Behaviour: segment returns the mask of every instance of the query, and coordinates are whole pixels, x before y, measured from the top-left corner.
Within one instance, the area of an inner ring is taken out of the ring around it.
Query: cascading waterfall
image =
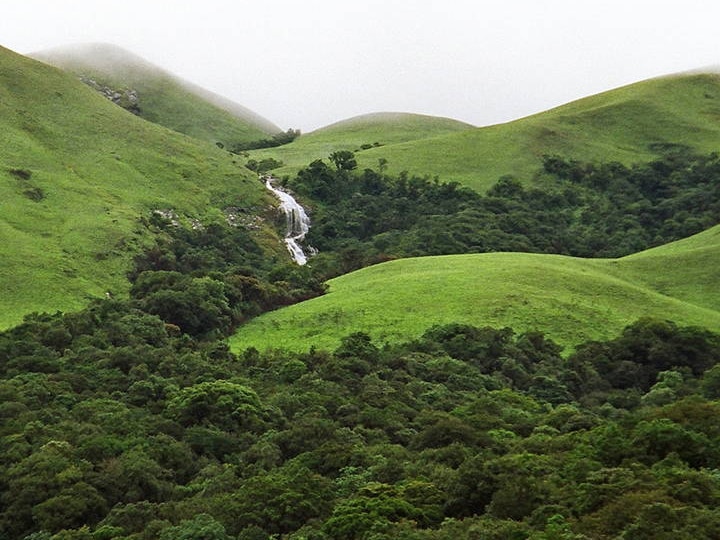
[[[300,242],[305,238],[310,226],[310,220],[302,206],[288,193],[273,186],[272,182],[274,178],[269,175],[264,178],[266,188],[272,192],[280,201],[280,210],[285,214],[287,230],[284,240],[293,260],[299,265],[305,265],[307,262],[307,256],[300,245]]]

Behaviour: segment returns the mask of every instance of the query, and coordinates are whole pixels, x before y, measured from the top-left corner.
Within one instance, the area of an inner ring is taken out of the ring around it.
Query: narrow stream
[[[266,188],[272,192],[280,201],[280,210],[285,214],[287,231],[284,240],[293,260],[299,265],[305,265],[307,262],[307,256],[300,245],[300,242],[305,238],[310,226],[310,221],[303,207],[288,193],[272,185],[274,178],[270,176],[264,177]]]

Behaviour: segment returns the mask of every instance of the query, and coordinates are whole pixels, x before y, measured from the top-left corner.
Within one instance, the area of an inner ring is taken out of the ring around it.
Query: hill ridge
[[[377,111],[358,115],[337,121],[319,128],[309,133],[316,133],[320,131],[329,130],[341,127],[366,123],[370,124],[404,120],[405,119],[413,119],[433,121],[446,121],[450,123],[467,126],[468,129],[477,127],[469,123],[463,121],[448,117],[401,111]]]
[[[30,57],[72,73],[83,78],[89,78],[100,85],[117,86],[136,91],[138,101],[136,113],[146,119],[183,133],[213,142],[222,141],[226,146],[232,143],[258,140],[281,131],[277,125],[246,107],[236,102],[182,78],[117,45],[105,43],[78,43],[30,53]],[[198,114],[203,115],[196,124],[188,121]],[[228,140],[233,135],[237,140]]]
[[[545,154],[555,154],[582,161],[618,161],[626,165],[655,159],[669,146],[684,146],[705,154],[720,149],[720,73],[691,73],[670,74],[641,81],[580,98],[512,121],[411,139],[389,141],[381,146],[364,149],[356,155],[359,168],[376,168],[379,160],[384,160],[387,172],[394,175],[406,170],[409,174],[436,176],[445,181],[458,181],[483,193],[502,176],[511,175],[530,183]],[[313,136],[324,132],[321,128],[283,147],[251,152],[252,159],[272,158],[283,162],[284,166],[276,171],[277,175],[292,174],[315,159],[325,158],[334,150],[353,149],[353,144],[361,138],[355,132],[348,137],[353,142],[347,143],[337,131],[335,141],[323,140],[323,144],[311,144]],[[376,128],[368,137],[383,142],[382,132]]]

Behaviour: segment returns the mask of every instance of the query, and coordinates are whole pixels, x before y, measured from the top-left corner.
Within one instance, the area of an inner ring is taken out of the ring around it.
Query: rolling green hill
[[[382,125],[373,125],[366,134],[356,131],[345,132],[336,130],[332,139],[326,138],[323,130],[303,136],[288,146],[252,153],[252,157],[274,157],[286,164],[277,174],[287,174],[315,159],[324,158],[335,149],[357,148],[358,141],[385,143],[381,147],[364,150],[357,154],[359,168],[376,167],[380,158],[388,160],[388,171],[395,174],[403,170],[420,175],[438,176],[445,181],[459,181],[482,192],[503,175],[509,174],[528,180],[540,166],[542,154],[556,154],[583,161],[618,161],[628,164],[650,160],[669,144],[685,145],[704,153],[720,150],[720,74],[698,73],[671,76],[649,80],[582,99],[542,113],[508,123],[430,136],[402,141],[392,139],[393,126],[389,125],[385,134]],[[326,144],[314,144],[318,138]]]
[[[388,112],[364,115],[338,122],[301,136],[292,143],[279,147],[254,151],[250,152],[251,157],[258,160],[270,157],[282,160],[285,165],[274,173],[281,174],[294,172],[316,159],[326,158],[330,153],[339,150],[349,150],[355,152],[368,152],[364,147],[383,149],[394,145],[441,136],[455,134],[472,130],[473,126],[453,119],[406,113],[393,113]],[[367,166],[377,167],[377,160]]]
[[[107,291],[122,293],[128,286],[125,277],[132,256],[146,240],[138,221],[157,209],[172,209],[182,218],[196,217],[205,221],[225,219],[221,209],[233,205],[261,215],[273,202],[257,179],[228,153],[211,144],[191,138],[143,120],[116,106],[66,72],[0,48],[0,262],[0,327],[8,327],[33,310],[69,310],[85,305],[88,296],[102,296]]]
[[[147,120],[188,135],[228,147],[234,143],[254,141],[266,138],[270,134],[278,133],[280,128],[245,107],[179,78],[133,54],[114,45],[102,44],[85,44],[57,48],[34,53],[32,57],[73,73],[97,89],[115,96],[115,101]]]
[[[541,330],[561,344],[570,346],[589,339],[606,339],[616,334],[626,325],[643,315],[674,320],[680,324],[705,326],[714,330],[720,329],[720,294],[716,291],[720,278],[720,225],[693,237],[620,259],[581,259],[562,256],[515,253],[495,253],[402,259],[366,268],[331,280],[328,294],[260,317],[241,328],[231,340],[233,349],[282,347],[301,351],[311,346],[335,347],[343,336],[358,330],[367,331],[378,342],[403,340],[418,336],[431,325],[458,322],[476,325],[509,326],[519,331]]]

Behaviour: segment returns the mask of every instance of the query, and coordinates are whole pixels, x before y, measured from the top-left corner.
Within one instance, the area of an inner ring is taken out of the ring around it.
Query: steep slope
[[[104,295],[107,290],[120,294],[128,287],[124,276],[133,254],[146,239],[138,221],[156,209],[173,209],[178,215],[223,220],[222,208],[235,205],[260,214],[273,202],[259,182],[230,155],[214,145],[196,140],[140,119],[112,103],[65,72],[0,48],[0,291],[0,328],[18,322],[24,314],[34,310],[74,309],[86,303],[88,295]]]
[[[541,330],[560,343],[570,346],[586,340],[610,338],[638,317],[649,316],[674,320],[680,324],[704,326],[716,330],[720,329],[720,296],[716,291],[720,278],[720,225],[694,237],[617,260],[592,260],[550,255],[498,253],[403,259],[374,266],[331,280],[328,295],[261,316],[241,329],[230,342],[236,351],[251,346],[258,348],[281,347],[302,350],[314,345],[335,347],[342,336],[360,330],[367,331],[378,341],[396,341],[419,335],[430,325],[457,322],[479,325],[510,326],[519,331]]]
[[[446,181],[457,180],[482,192],[503,175],[510,174],[527,181],[541,165],[541,157],[545,154],[557,154],[573,159],[595,161],[617,160],[626,164],[649,160],[669,145],[685,145],[701,152],[720,151],[720,75],[711,73],[691,73],[653,79],[585,98],[551,110],[512,122],[390,144],[360,152],[357,156],[360,168],[377,166],[379,158],[387,159],[388,172],[397,173],[404,170],[421,175],[437,176]],[[289,173],[315,159],[326,157],[333,149],[347,147],[341,133],[337,133],[335,144],[316,146],[303,142],[303,137],[288,146],[263,151],[257,155],[282,160],[287,166],[278,173]],[[366,137],[370,143],[379,137]]]
[[[118,47],[106,44],[85,44],[56,48],[31,54],[33,58],[71,72],[95,88],[109,94],[119,104],[131,110],[143,118],[179,132],[228,147],[235,143],[259,140],[280,131],[278,127],[245,107],[179,78],[133,54]]]

